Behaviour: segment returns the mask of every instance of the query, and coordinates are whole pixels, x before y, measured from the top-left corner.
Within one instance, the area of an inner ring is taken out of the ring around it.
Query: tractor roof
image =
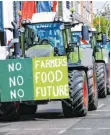
[[[33,14],[31,22],[34,23],[47,22],[53,22],[55,17],[56,17],[56,13],[54,12],[49,13],[51,12],[43,12],[41,13],[37,13]]]
[[[71,28],[71,31],[74,32],[78,32],[82,31],[82,25],[84,24],[80,23],[81,24],[77,25],[76,26]]]
[[[55,22],[55,18],[59,18],[60,19],[61,18],[61,21],[59,20],[61,22],[69,22],[69,20],[65,20],[67,19],[61,17],[57,16],[57,13],[55,12],[40,12],[42,13],[37,13],[33,14],[32,18],[31,23],[41,23],[45,22],[43,23],[48,22]],[[62,21],[62,19],[63,19],[63,20]]]
[[[76,26],[71,28],[71,31],[74,32],[81,32],[82,30],[82,25],[84,24],[80,23],[81,24],[77,25]],[[89,31],[92,32],[96,32],[96,29],[94,28],[89,28]]]

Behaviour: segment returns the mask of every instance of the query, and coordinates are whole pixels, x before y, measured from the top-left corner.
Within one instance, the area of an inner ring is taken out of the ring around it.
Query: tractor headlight
[[[23,20],[22,23],[23,24],[31,23],[31,20],[29,19],[25,19],[27,20]]]
[[[54,21],[59,21],[59,19],[60,18],[56,17],[55,16]]]
[[[63,22],[63,18],[62,17],[58,19],[60,20],[58,21]]]
[[[18,30],[22,33],[26,31],[25,30],[22,26],[22,28],[19,29],[21,30]]]
[[[22,24],[25,24],[26,22],[26,20],[24,20],[23,19]]]
[[[31,22],[28,18],[26,21],[26,23],[30,23]]]

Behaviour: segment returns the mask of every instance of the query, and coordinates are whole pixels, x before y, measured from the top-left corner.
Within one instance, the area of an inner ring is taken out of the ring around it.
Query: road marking
[[[110,128],[98,128],[98,130],[110,130]]]
[[[22,130],[26,130],[31,131],[31,130],[33,131],[36,130],[34,131],[39,130],[65,130],[65,128],[25,128]]]
[[[71,128],[74,130],[91,130],[93,128]]]
[[[64,128],[24,128],[23,130],[27,131],[31,131],[42,130],[67,130]],[[1,130],[5,131],[11,131],[22,130],[20,129],[14,129],[8,128],[10,129],[6,128],[1,128],[3,129],[0,129],[1,132]]]
[[[73,126],[74,123],[70,124],[67,128],[64,129],[61,129],[61,131],[58,132],[62,132],[63,131],[63,133],[65,132]],[[84,117],[79,118],[76,123],[77,123],[83,119],[84,119]],[[62,134],[62,133],[59,133],[59,134]],[[63,131],[64,130],[64,131]]]
[[[45,130],[65,130],[65,128],[48,128]]]
[[[8,128],[10,129],[6,128],[2,128],[1,130],[0,128],[0,131],[15,131],[20,129],[12,129]]]
[[[28,128],[30,129],[26,128],[22,130],[31,131],[44,130],[41,128]]]
[[[100,104],[98,107],[98,109],[104,106],[106,104]]]
[[[95,110],[98,112],[110,112],[110,110]]]
[[[63,134],[66,130],[65,129],[60,131],[59,130],[58,134]]]

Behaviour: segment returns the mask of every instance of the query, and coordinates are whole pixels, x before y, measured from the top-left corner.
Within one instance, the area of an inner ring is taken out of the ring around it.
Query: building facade
[[[64,17],[66,15],[66,11],[67,12],[67,16],[69,16],[70,12],[71,14],[70,9],[71,8],[75,9],[74,10],[74,14],[73,12],[75,21],[80,22],[82,22],[86,24],[91,27],[93,27],[93,1],[66,1],[64,2],[63,3],[63,14],[65,14]],[[67,10],[68,10],[69,10],[68,12]],[[69,14],[68,13],[69,12]]]
[[[110,1],[106,1],[105,5],[104,3],[102,10],[101,8],[101,12],[102,16],[103,16],[108,20],[110,21]]]
[[[93,2],[91,1],[58,1],[57,8],[56,12],[60,15],[65,17],[66,19],[70,18],[71,12],[70,13],[70,8],[74,8],[74,20],[78,22],[82,22],[86,24],[91,27],[93,26]],[[20,10],[21,10],[23,2],[19,1],[3,1],[3,7],[2,5],[3,11],[3,22],[4,28],[8,28],[10,27],[12,28],[11,22],[13,21],[18,22],[20,18],[19,19],[18,12]],[[7,35],[8,35],[7,37],[7,41],[8,41],[13,38],[13,36],[12,32],[8,31],[6,31]]]

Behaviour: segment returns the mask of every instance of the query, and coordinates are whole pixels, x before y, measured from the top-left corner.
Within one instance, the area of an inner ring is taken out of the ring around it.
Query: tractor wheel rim
[[[104,80],[105,90],[105,94],[107,94],[107,86],[106,77],[106,73],[105,71]]]
[[[87,101],[88,103],[87,99],[88,101],[87,96],[87,89],[86,80],[84,80],[83,85],[83,95],[84,105],[87,109],[88,106]]]
[[[97,88],[96,84],[96,80],[94,72],[93,73],[93,84],[94,94],[94,98],[97,94],[96,93]]]

